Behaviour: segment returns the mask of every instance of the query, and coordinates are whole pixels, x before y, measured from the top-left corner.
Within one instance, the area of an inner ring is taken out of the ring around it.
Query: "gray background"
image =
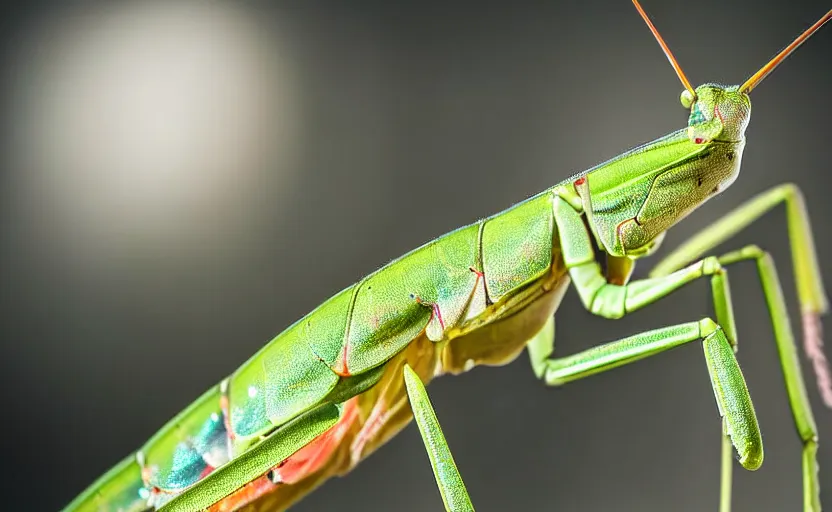
[[[95,67],[97,51],[119,51],[117,36],[71,58],[65,32],[104,24],[111,15],[157,39],[177,31],[176,23],[132,21],[129,2],[115,8],[80,2],[58,8],[40,1],[4,13],[0,206],[0,376],[3,393],[3,510],[55,510],[154,432],[165,421],[256,351],[267,339],[341,288],[422,242],[512,204],[579,171],[683,125],[687,116],[678,103],[680,84],[630,2],[420,2],[316,1],[237,5],[241,29],[257,33],[245,88],[264,76],[255,108],[219,110],[209,137],[187,141],[190,153],[210,156],[185,167],[192,173],[152,181],[145,195],[130,196],[132,176],[144,172],[128,152],[97,160],[81,153],[108,149],[110,128],[98,125],[87,145],[76,146],[73,116],[94,113],[105,94],[73,97],[73,74],[55,70],[68,62]],[[553,391],[536,382],[524,356],[505,368],[479,368],[463,376],[438,379],[428,390],[478,510],[715,511],[718,497],[719,421],[699,346],[690,346]],[[832,28],[826,27],[756,90],[742,173],[735,185],[669,233],[663,253],[753,194],[790,179],[806,193],[828,288],[832,255],[829,146]],[[828,1],[645,1],[645,6],[693,81],[741,82],[830,7]],[[763,429],[767,460],[755,474],[735,469],[735,510],[795,511],[801,508],[800,457],[764,304],[752,265],[741,265],[731,275],[740,335],[740,357]],[[416,428],[411,426],[346,478],[331,480],[295,510],[440,510],[441,504]],[[593,318],[570,292],[557,314],[557,351],[566,354],[638,331],[710,315],[709,286],[704,281],[618,322]],[[724,250],[753,242],[773,251],[798,328],[784,217],[778,209],[725,245]],[[832,416],[809,385],[820,429],[823,500],[832,507]],[[127,179],[115,200],[107,172],[84,174],[85,162],[104,162]],[[236,73],[235,55],[212,53],[210,69]],[[154,123],[176,123],[177,110],[160,108]],[[184,195],[159,199],[174,180]],[[282,103],[269,98],[282,89],[289,90]],[[187,83],[187,54],[183,54],[181,73]],[[257,156],[224,159],[247,150]],[[77,109],[53,114],[60,105]],[[240,114],[223,123],[226,111]]]

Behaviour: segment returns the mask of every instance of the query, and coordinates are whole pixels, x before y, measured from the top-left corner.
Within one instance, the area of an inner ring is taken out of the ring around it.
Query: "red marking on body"
[[[261,476],[247,484],[209,508],[208,512],[229,512],[237,510],[255,501],[261,497],[273,491],[277,485],[296,483],[319,470],[328,462],[329,457],[340,444],[343,438],[347,433],[352,423],[359,419],[358,413],[357,398],[353,398],[346,402],[342,415],[335,425],[289,457],[272,468],[271,472],[279,483],[273,483],[268,474]]]
[[[434,303],[427,303],[423,301],[420,297],[416,296],[414,297],[416,301],[419,305],[427,305],[431,307],[432,311],[432,318],[434,317],[438,319],[442,331],[444,331],[445,327],[444,321],[441,314],[441,310],[439,309],[439,305]]]
[[[347,377],[351,376],[348,366],[347,359],[348,357],[349,343],[347,339],[344,339],[344,343],[342,352],[341,357],[341,368],[332,370],[337,374],[342,377]]]
[[[200,474],[197,480],[201,480],[207,476],[214,471],[214,467],[208,464],[206,464],[206,466]]]
[[[576,186],[580,186],[582,185],[586,182],[586,178],[585,177],[581,177],[574,181],[574,185]]]
[[[237,510],[250,503],[273,490],[275,486],[265,475],[252,481],[207,509],[210,512],[229,512]]]
[[[156,510],[163,504],[170,500],[170,497],[181,493],[182,490],[171,491],[162,489],[155,486],[149,487],[149,496],[147,500],[147,505],[151,507],[151,510]]]
[[[445,326],[441,311],[438,304],[433,304],[432,306],[433,314],[435,315],[439,322],[442,330],[443,332],[445,330]]]
[[[718,105],[715,105],[714,110],[715,117],[716,115],[724,125],[724,119],[718,107]]]
[[[472,267],[469,267],[469,270],[476,274],[477,277],[475,281],[474,286],[471,293],[471,298],[475,294],[479,286],[480,280],[485,281],[484,272],[479,271]],[[485,297],[485,304],[492,304],[486,288],[485,283],[483,286],[483,290]]]
[[[274,470],[274,480],[279,483],[290,484],[297,483],[323,466],[337,447],[340,441],[340,436],[333,434],[331,430],[316,439],[293,455]]]
[[[704,142],[703,138],[698,137],[694,139],[695,144],[702,144]]]

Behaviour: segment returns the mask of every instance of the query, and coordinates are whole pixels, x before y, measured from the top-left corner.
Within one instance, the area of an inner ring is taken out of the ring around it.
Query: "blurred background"
[[[0,147],[0,380],[3,391],[3,510],[55,511],[286,326],[347,285],[426,240],[500,210],[578,172],[683,125],[688,117],[677,100],[682,87],[630,1],[510,2],[374,1],[234,2],[52,2],[44,0],[3,6]],[[717,509],[720,425],[700,346],[692,345],[558,389],[548,389],[534,378],[525,355],[504,368],[480,368],[460,377],[438,379],[428,389],[477,510],[697,511]],[[753,92],[754,109],[741,176],[731,188],[669,233],[662,254],[752,195],[789,179],[806,193],[828,289],[832,284],[830,125],[832,26],[819,33]],[[644,1],[646,7],[693,82],[740,83],[829,8],[829,1]],[[743,366],[764,432],[766,461],[756,474],[735,469],[735,511],[795,511],[801,508],[800,447],[789,412],[769,321],[753,264],[731,270]],[[417,431],[412,425],[345,478],[333,479],[295,508],[300,511],[440,510],[442,505]],[[556,351],[563,355],[640,331],[709,315],[709,284],[703,280],[619,322],[591,317],[571,291],[558,312]],[[755,242],[774,253],[800,336],[784,215],[778,208],[723,247],[724,251]],[[821,435],[820,459],[824,501],[832,507],[832,412],[823,409],[813,382],[808,383]],[[644,261],[635,276],[645,276],[651,262]]]

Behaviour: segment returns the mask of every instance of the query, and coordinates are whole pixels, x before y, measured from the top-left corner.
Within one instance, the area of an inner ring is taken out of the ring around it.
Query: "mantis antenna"
[[[639,13],[646,23],[664,52],[671,65],[685,88],[690,92],[692,98],[696,98],[695,91],[671,51],[637,0],[632,0]]]
[[[832,19],[832,9],[822,17],[787,46],[745,82],[739,90],[747,94],[753,89],[803,43],[826,23]],[[631,0],[658,42],[683,85],[695,99],[695,91],[678,62],[640,4],[638,0]]]
[[[830,10],[814,24],[799,36],[746,81],[739,89],[741,92],[748,93],[765,78],[787,57],[792,53],[813,34],[832,18],[832,10]]]

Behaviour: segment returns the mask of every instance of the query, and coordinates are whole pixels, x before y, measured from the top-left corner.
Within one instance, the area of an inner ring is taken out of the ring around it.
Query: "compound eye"
[[[690,90],[685,89],[681,94],[680,100],[684,108],[689,110],[695,101],[696,99],[694,94],[689,91]]]

